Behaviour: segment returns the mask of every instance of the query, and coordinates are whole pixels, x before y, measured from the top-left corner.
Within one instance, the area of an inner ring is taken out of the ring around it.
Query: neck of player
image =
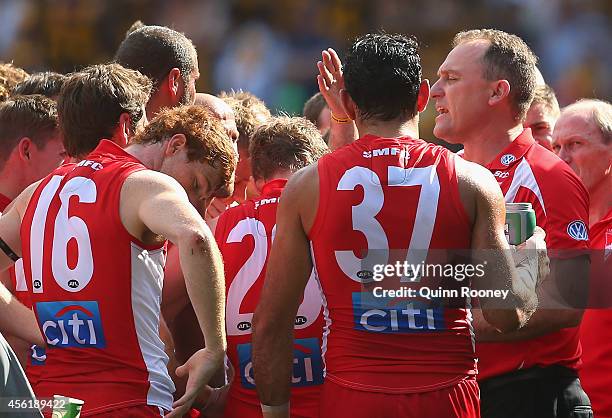
[[[124,150],[131,155],[138,159],[143,165],[149,169],[158,171],[162,165],[163,159],[163,148],[165,145],[166,141],[161,141],[161,142],[150,144],[134,144],[127,146]]]
[[[590,200],[589,213],[589,224],[592,226],[599,221],[609,212],[612,207],[612,193],[609,192],[612,190],[612,172],[609,172],[602,180],[589,189]]]
[[[395,119],[388,121],[383,121],[371,118],[364,120],[356,119],[356,126],[359,133],[359,137],[363,137],[366,135],[372,135],[387,138],[395,138],[404,137],[419,138],[418,119],[418,115],[413,118],[408,120],[402,119]]]
[[[16,198],[30,183],[22,174],[25,174],[23,168],[15,169],[16,167],[8,160],[0,172],[0,194],[1,194],[12,200]]]
[[[462,141],[464,148],[464,159],[485,166],[489,164],[493,159],[521,134],[524,128],[519,124],[506,129],[501,130],[498,128],[494,130],[488,130],[484,129],[469,138]]]

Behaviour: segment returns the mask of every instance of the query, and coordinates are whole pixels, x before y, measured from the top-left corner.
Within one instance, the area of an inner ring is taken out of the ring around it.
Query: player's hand
[[[221,387],[216,387],[206,386],[204,391],[197,398],[193,406],[199,408],[202,418],[223,418],[227,401],[229,390],[235,375],[235,371],[229,362],[226,363],[225,378],[226,384]]]
[[[205,348],[196,352],[189,358],[185,364],[176,369],[176,375],[179,377],[189,376],[185,388],[185,394],[179,399],[173,403],[173,410],[165,417],[170,418],[175,417],[179,418],[188,412],[198,395],[200,395],[213,392],[210,388],[206,389],[208,382],[217,370],[223,364],[224,352],[216,353]]]
[[[536,226],[533,235],[525,242],[515,247],[513,257],[520,276],[524,283],[531,289],[535,290],[550,273],[550,261],[547,255],[545,238],[546,234],[542,228]]]
[[[339,118],[346,118],[346,112],[342,104],[340,92],[345,88],[341,62],[337,54],[331,47],[326,50],[322,51],[322,61],[317,61],[317,67],[319,71],[317,78],[319,89],[333,115]]]

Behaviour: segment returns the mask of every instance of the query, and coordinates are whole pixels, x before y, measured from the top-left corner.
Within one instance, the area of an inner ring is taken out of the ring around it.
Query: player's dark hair
[[[195,47],[192,42],[183,34],[167,27],[144,25],[140,22],[136,22],[129,31],[116,52],[115,61],[127,68],[137,70],[151,79],[154,87],[158,87],[161,82],[173,68],[178,68],[182,77],[186,79],[194,70]]]
[[[23,81],[16,85],[12,92],[13,95],[25,95],[40,94],[50,98],[57,97],[67,78],[67,76],[54,72],[39,72],[31,75]]]
[[[358,108],[358,117],[362,119],[375,119],[387,121],[401,117],[409,119],[417,114],[416,106],[422,73],[420,58],[418,51],[419,47],[416,38],[397,34],[381,34],[368,34],[357,38],[349,49],[344,61],[344,77],[346,89]]]
[[[27,96],[18,96],[10,97],[6,100],[0,103],[0,167],[2,166],[12,151],[22,138],[27,137],[40,149],[44,148],[47,142],[56,132],[58,128],[58,120],[56,103],[52,100],[41,95],[29,95]]]
[[[93,65],[69,76],[62,89],[58,101],[58,112],[65,149],[70,156],[79,157],[85,156],[95,148],[101,139],[108,139],[112,137],[122,113],[126,113],[130,116],[132,133],[145,113],[144,108],[149,99],[151,88],[151,82],[147,77],[136,71],[125,68],[117,63]]]

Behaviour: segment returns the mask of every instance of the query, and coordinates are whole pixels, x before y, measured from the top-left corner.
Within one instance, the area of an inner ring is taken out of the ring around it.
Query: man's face
[[[602,134],[593,122],[589,111],[577,110],[564,111],[556,123],[553,135],[553,151],[572,168],[581,179],[587,190],[591,191],[599,185],[607,176],[611,175],[612,159],[612,144],[604,145]]]
[[[434,135],[439,138],[452,143],[465,143],[482,125],[483,119],[489,109],[488,102],[491,90],[491,82],[483,78],[484,69],[482,58],[489,45],[487,41],[473,41],[456,46],[449,54],[438,70],[438,79],[431,89],[431,99],[435,101],[436,109],[438,115],[435,120]]]
[[[56,130],[41,148],[38,148],[36,144],[32,143],[30,150],[29,183],[33,183],[48,175],[52,171],[61,165],[67,155],[62,142],[61,135]]]
[[[212,198],[220,194],[225,195],[229,192],[231,195],[231,182],[229,186],[224,182],[222,174],[219,168],[213,167],[207,163],[188,160],[186,148],[185,148],[170,156],[165,156],[160,171],[174,178],[186,190],[189,200],[198,211],[203,216]]]
[[[531,129],[534,139],[541,145],[550,150],[552,150],[552,136],[556,120],[554,112],[544,103],[533,103],[527,113],[525,121],[523,123],[523,127]]]

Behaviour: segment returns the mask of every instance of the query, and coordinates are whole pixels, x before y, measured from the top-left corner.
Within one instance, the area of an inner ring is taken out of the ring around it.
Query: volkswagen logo
[[[510,154],[506,154],[501,157],[500,161],[503,165],[507,166],[516,161],[516,157],[514,155]]]
[[[580,220],[577,220],[570,223],[567,228],[567,232],[569,236],[576,240],[580,240],[588,241],[588,231],[586,226],[584,222]]]

